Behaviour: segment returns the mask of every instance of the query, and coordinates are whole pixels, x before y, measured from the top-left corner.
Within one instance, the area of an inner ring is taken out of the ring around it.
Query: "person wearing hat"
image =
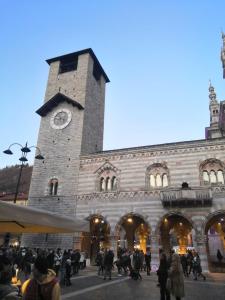
[[[33,278],[28,280],[23,284],[22,289],[23,300],[59,300],[61,299],[60,292],[60,287],[58,281],[58,280],[54,271],[50,269],[48,269],[48,262],[46,258],[42,256],[38,256],[35,261],[33,269]]]

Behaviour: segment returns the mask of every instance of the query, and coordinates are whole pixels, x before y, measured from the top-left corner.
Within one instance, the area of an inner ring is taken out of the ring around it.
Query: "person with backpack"
[[[25,282],[22,287],[22,292],[23,300],[59,300],[61,299],[60,292],[60,287],[54,271],[50,269],[48,269],[48,263],[47,259],[43,256],[38,256],[35,261],[33,269],[33,278],[26,281]]]

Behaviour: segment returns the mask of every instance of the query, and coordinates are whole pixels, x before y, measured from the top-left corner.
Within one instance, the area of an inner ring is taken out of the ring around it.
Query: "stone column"
[[[119,236],[115,235],[110,235],[109,239],[110,241],[110,246],[112,249],[114,253],[114,259],[117,259],[117,248]]]
[[[151,253],[151,263],[152,271],[156,271],[158,269],[159,263],[159,235],[151,235],[150,237]]]
[[[205,272],[209,272],[208,265],[207,248],[207,236],[203,234],[199,234],[198,232],[195,237],[195,243],[196,251],[197,251],[200,257],[201,261],[202,271]]]

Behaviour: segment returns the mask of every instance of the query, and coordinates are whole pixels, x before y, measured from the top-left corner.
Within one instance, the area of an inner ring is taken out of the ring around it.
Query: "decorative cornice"
[[[145,191],[141,190],[143,191],[126,191],[106,192],[95,192],[88,194],[84,194],[76,195],[75,197],[79,202],[79,200],[83,201],[88,200],[88,201],[93,200],[108,200],[119,199],[121,200],[125,198],[135,198],[139,199],[145,197],[156,197],[160,199],[160,190],[150,191]]]
[[[220,139],[206,140],[202,140],[186,142],[166,144],[151,146],[142,147],[116,150],[103,152],[80,157],[80,166],[95,163],[105,162],[106,160],[111,161],[116,161],[134,159],[139,159],[170,156],[180,154],[194,153],[198,152],[209,151],[216,151],[225,150],[225,138],[218,138]]]
[[[175,194],[175,193],[179,193],[182,189],[180,188],[170,187],[172,188],[168,188],[165,190],[161,189],[149,190],[124,191],[106,192],[95,192],[87,194],[78,194],[74,196],[76,200],[80,201],[84,201],[86,200],[90,201],[95,200],[112,200],[116,199],[121,200],[125,198],[137,198],[138,200],[148,197],[146,198],[151,198],[158,199],[160,202],[163,193],[171,194],[171,196]],[[208,197],[209,194],[212,199],[216,196],[217,198],[219,194],[220,195],[225,195],[225,186],[219,186],[215,187],[195,187],[191,188],[191,191],[198,194],[197,195],[199,199],[204,199]]]

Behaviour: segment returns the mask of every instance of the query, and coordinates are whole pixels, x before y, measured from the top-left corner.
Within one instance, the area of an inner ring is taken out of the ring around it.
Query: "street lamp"
[[[18,194],[20,182],[22,171],[24,164],[24,163],[28,161],[27,157],[26,159],[27,153],[31,152],[31,148],[36,148],[37,150],[37,154],[35,157],[35,159],[43,160],[44,158],[41,153],[40,149],[38,147],[34,146],[31,146],[29,148],[26,142],[25,146],[20,145],[22,144],[17,143],[13,143],[7,149],[2,152],[9,155],[13,155],[13,153],[10,148],[15,145],[17,145],[19,146],[22,153],[22,155],[19,159],[21,162],[19,174],[17,184],[14,199],[14,201],[12,202],[16,203],[16,201]]]

